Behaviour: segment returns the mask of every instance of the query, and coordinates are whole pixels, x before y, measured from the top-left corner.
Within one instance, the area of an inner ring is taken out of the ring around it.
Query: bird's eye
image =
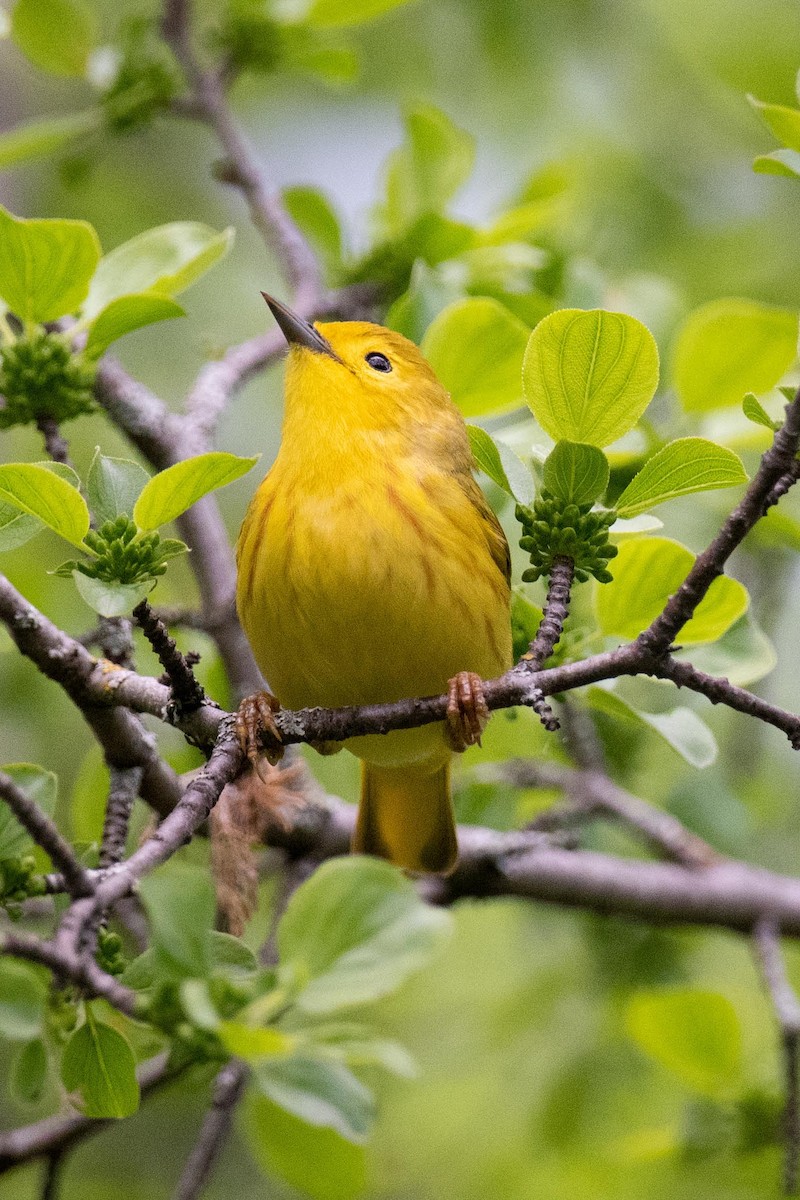
[[[373,369],[384,373],[392,372],[392,366],[387,357],[380,353],[372,352],[365,356],[365,360]]]

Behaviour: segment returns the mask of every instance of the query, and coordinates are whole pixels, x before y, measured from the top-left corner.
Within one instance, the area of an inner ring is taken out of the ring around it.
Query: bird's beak
[[[287,341],[291,345],[298,345],[317,353],[321,353],[340,361],[330,344],[311,324],[295,313],[285,305],[263,291],[263,297]]]

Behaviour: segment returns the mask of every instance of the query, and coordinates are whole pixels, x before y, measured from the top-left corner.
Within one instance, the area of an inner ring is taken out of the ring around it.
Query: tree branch
[[[245,1064],[235,1059],[225,1065],[218,1074],[215,1081],[212,1103],[203,1121],[197,1140],[187,1161],[174,1195],[174,1200],[198,1200],[215,1167],[229,1134],[236,1107],[243,1093],[247,1078],[248,1071]]]
[[[766,915],[755,925],[754,941],[764,980],[780,1027],[786,1078],[786,1096],[783,1121],[785,1142],[784,1189],[786,1195],[797,1195],[798,1177],[798,1165],[800,1161],[800,1106],[799,1102],[800,1082],[798,1074],[798,1053],[800,1038],[800,1002],[788,979],[780,947],[780,926],[772,917]]]
[[[46,851],[53,863],[62,873],[66,890],[73,896],[88,896],[93,889],[89,873],[76,857],[70,845],[61,834],[55,824],[9,775],[0,770],[0,797],[9,807],[16,818],[39,846]]]

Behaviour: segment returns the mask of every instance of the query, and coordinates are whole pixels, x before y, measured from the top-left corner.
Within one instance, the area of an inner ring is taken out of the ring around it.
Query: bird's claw
[[[471,672],[461,672],[448,682],[448,701],[446,715],[446,735],[451,748],[458,752],[462,752],[472,745],[479,744],[482,734],[489,720],[490,712],[484,696],[483,682],[480,676]]]
[[[274,714],[278,712],[280,705],[276,698],[268,692],[260,691],[244,699],[239,706],[236,718],[236,733],[243,751],[263,782],[269,782],[262,766],[264,756],[270,764],[274,765],[282,758],[284,751],[280,732],[274,719]]]

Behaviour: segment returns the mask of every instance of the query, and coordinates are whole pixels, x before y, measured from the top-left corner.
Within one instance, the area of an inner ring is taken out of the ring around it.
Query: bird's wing
[[[511,560],[509,546],[504,532],[496,516],[490,507],[480,487],[470,475],[467,486],[468,497],[479,513],[488,549],[493,560],[508,585],[511,581]]]

